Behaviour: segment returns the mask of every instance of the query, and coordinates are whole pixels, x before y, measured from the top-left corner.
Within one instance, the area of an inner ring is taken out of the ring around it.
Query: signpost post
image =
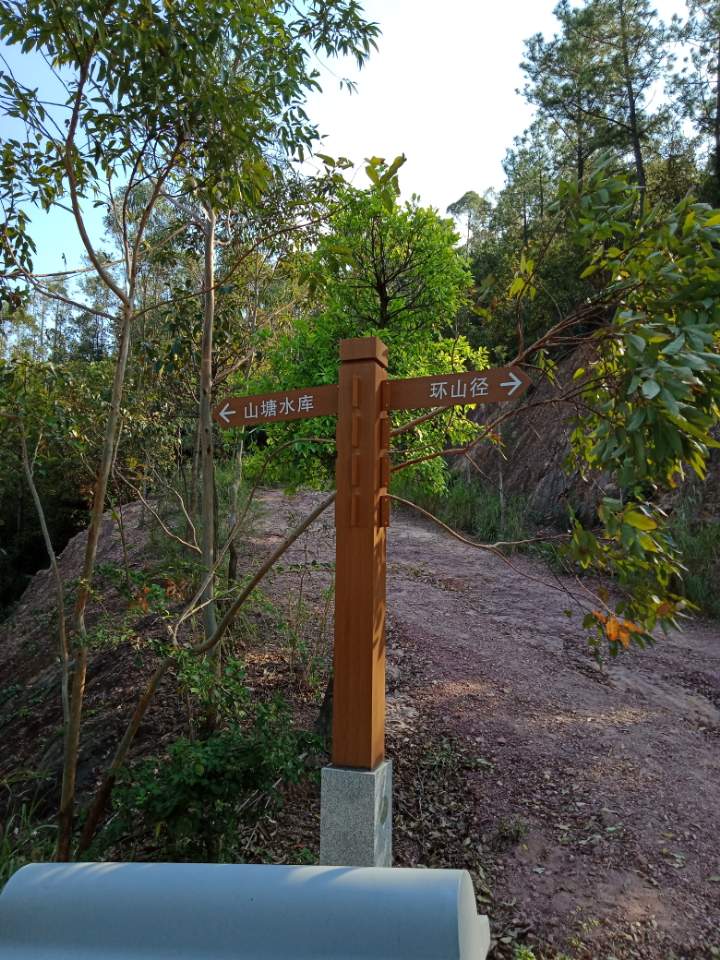
[[[385,684],[386,529],[389,525],[390,417],[391,410],[431,408],[465,404],[495,403],[523,396],[531,381],[520,368],[509,367],[392,381],[387,379],[388,348],[376,337],[341,340],[339,384],[226,399],[214,409],[213,416],[221,427],[249,426],[316,416],[337,415],[336,444],[336,575],[332,765],[322,770],[321,809],[321,863],[353,866],[391,866],[391,764],[384,757]]]

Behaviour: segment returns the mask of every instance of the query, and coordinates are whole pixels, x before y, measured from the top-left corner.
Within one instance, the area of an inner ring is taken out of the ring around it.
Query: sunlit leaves
[[[673,625],[682,609],[681,587],[683,571],[676,548],[666,530],[666,518],[656,505],[660,493],[671,488],[690,470],[702,479],[705,475],[709,449],[718,445],[711,431],[720,418],[720,217],[715,210],[686,198],[667,215],[655,209],[639,220],[632,219],[634,189],[621,177],[609,174],[602,163],[589,179],[585,193],[570,184],[563,186],[564,197],[571,205],[576,233],[590,253],[591,264],[607,281],[599,296],[616,306],[610,322],[598,330],[596,359],[587,370],[583,421],[572,434],[573,462],[583,470],[590,468],[612,474],[623,493],[623,500],[604,499],[599,512],[603,530],[599,536],[576,524],[570,549],[578,564],[612,574],[624,591],[617,610],[643,627],[644,633],[628,629],[621,620],[603,622],[603,634],[615,648],[647,638],[655,624]]]

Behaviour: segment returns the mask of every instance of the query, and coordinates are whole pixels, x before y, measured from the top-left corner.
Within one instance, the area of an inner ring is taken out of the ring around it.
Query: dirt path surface
[[[493,906],[483,905],[495,923],[494,909],[521,928],[534,930],[544,950],[564,949],[573,957],[720,958],[720,631],[716,625],[693,624],[686,632],[661,640],[655,649],[625,655],[601,671],[589,655],[580,624],[583,611],[543,564],[514,556],[510,567],[497,556],[461,544],[423,520],[395,511],[388,538],[388,730],[390,747],[402,751],[417,730],[431,729],[438,742],[460,743],[463,754],[463,789],[473,808],[472,828],[462,842],[484,848],[491,866]],[[291,588],[285,581],[299,567],[315,573],[318,591],[327,587],[333,558],[332,515],[328,513],[293,550],[271,590]],[[307,514],[318,498],[305,492],[291,498],[274,491],[263,493],[255,547],[260,551],[282,536],[290,520]]]
[[[517,944],[530,944],[538,960],[715,960],[720,958],[720,639],[718,625],[696,623],[647,651],[627,654],[600,671],[589,654],[580,625],[582,611],[543,564],[513,556],[510,567],[495,555],[463,545],[426,521],[395,510],[388,536],[388,753],[394,764],[394,863],[469,869],[482,911],[489,914],[495,941],[492,960],[512,960]],[[248,688],[261,699],[278,692],[290,704],[296,722],[307,729],[316,719],[331,650],[334,561],[333,513],[328,510],[275,567],[247,615],[251,630],[234,651],[246,663]],[[62,756],[51,577],[47,571],[37,575],[0,635],[0,775],[45,798],[51,812],[57,793]],[[78,784],[85,800],[126,725],[129,712],[156,661],[148,641],[166,636],[163,621],[136,608],[106,584],[90,615],[97,633],[113,641],[94,651],[89,677]],[[284,805],[243,828],[240,857],[259,862],[316,862],[319,843],[319,784],[313,776],[287,789]],[[243,549],[242,569],[249,571],[317,504],[322,494],[263,491]],[[187,716],[169,677],[138,734],[133,755],[155,755],[187,730]],[[158,566],[137,504],[123,508],[130,566],[137,571]],[[123,550],[115,526],[108,516],[99,548],[101,562],[122,573]],[[60,563],[67,580],[80,574],[85,534],[80,534],[65,548]]]

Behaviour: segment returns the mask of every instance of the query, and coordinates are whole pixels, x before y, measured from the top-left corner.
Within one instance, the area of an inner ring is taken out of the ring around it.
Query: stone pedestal
[[[392,764],[388,760],[381,762],[373,771],[331,766],[321,769],[321,825],[320,864],[325,865],[376,867],[390,867],[392,862]]]

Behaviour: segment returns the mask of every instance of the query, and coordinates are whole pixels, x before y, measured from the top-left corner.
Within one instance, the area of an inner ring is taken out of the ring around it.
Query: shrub
[[[694,497],[687,497],[673,516],[670,525],[670,531],[681,553],[683,563],[686,569],[683,575],[684,592],[688,599],[697,606],[700,611],[714,618],[720,618],[720,596],[717,589],[718,578],[720,577],[720,521],[700,518],[700,502]]]
[[[315,737],[292,728],[287,709],[280,699],[256,707],[253,725],[243,729],[236,725],[212,734],[203,740],[178,739],[169,748],[166,755],[146,758],[126,769],[113,792],[113,804],[116,814],[105,837],[107,844],[131,834],[142,842],[152,837],[174,859],[224,859],[232,856],[233,836],[240,818],[251,816],[258,800],[264,797],[278,801],[280,784],[298,781],[306,768],[305,755],[315,744]]]
[[[523,540],[529,536],[530,521],[524,497],[507,494],[502,502],[497,490],[486,486],[474,479],[465,479],[459,476],[451,476],[445,491],[439,493],[429,490],[426,486],[400,474],[394,484],[392,491],[431,512],[453,529],[467,532],[479,541],[486,542]]]
[[[0,825],[0,890],[15,872],[27,863],[52,860],[54,851],[56,830],[54,825],[38,821],[34,808],[27,804],[21,804],[15,811],[10,813]]]

